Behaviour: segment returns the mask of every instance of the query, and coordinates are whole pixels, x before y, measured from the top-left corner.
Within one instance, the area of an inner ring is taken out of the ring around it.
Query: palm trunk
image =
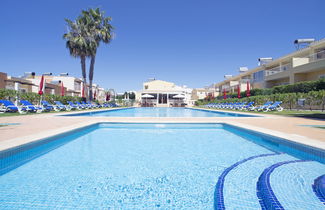
[[[89,91],[89,100],[92,101],[93,99],[92,83],[93,79],[94,71],[95,59],[95,55],[94,55],[92,56],[91,57],[90,65],[89,74],[89,88],[90,86]]]
[[[86,56],[81,56],[81,63],[82,73],[83,81],[83,85],[86,85],[87,84],[86,79],[87,75],[86,70]],[[82,92],[82,89],[81,90]],[[81,95],[82,97],[82,94]]]
[[[83,82],[86,83],[86,75],[87,77],[86,68],[86,57],[85,56],[81,56],[81,64],[82,72]]]

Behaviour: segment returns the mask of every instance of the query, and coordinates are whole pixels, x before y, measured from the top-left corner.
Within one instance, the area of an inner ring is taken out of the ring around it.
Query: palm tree
[[[75,21],[72,21],[68,19],[65,19],[66,22],[68,27],[68,32],[63,35],[63,38],[67,40],[66,42],[66,46],[69,50],[71,55],[74,57],[79,57],[81,61],[81,63],[82,75],[84,84],[86,84],[86,75],[87,77],[86,68],[86,57],[87,57],[89,53],[88,52],[87,31],[87,24],[86,26],[80,18]]]
[[[82,11],[82,15],[80,19],[83,24],[87,25],[87,32],[88,40],[87,38],[88,46],[88,56],[90,57],[89,78],[89,99],[92,100],[93,96],[92,89],[92,85],[94,73],[94,68],[96,55],[97,53],[97,49],[99,46],[100,42],[102,42],[106,44],[110,43],[110,42],[112,38],[112,32],[113,28],[111,24],[110,23],[112,19],[110,18],[112,17],[104,17],[104,12],[103,12],[99,10],[101,9],[98,8],[94,9],[90,9]]]

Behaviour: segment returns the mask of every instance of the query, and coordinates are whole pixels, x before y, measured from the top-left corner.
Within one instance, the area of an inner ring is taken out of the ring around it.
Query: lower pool
[[[269,136],[224,124],[98,124],[82,129],[0,153],[0,209],[82,208],[87,209],[204,209],[270,209],[277,206],[287,209],[324,209],[321,193],[323,189],[319,181],[325,173],[324,151],[295,144]]]

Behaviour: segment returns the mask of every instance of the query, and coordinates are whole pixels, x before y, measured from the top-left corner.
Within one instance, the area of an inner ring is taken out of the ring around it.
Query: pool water
[[[83,113],[67,114],[63,116],[90,116],[97,117],[101,116],[108,117],[255,117],[252,115],[222,112],[211,110],[207,110],[188,108],[180,108],[182,107],[176,108],[146,107],[141,107],[139,108],[134,108],[116,109],[101,111],[94,111]]]
[[[324,209],[324,206],[314,192],[312,186],[315,179],[325,173],[325,165],[317,161],[295,162],[300,160],[293,156],[276,150],[277,146],[273,144],[263,144],[257,135],[253,138],[245,134],[237,135],[231,127],[220,124],[99,124],[68,135],[63,135],[59,139],[7,156],[3,155],[0,163],[3,170],[0,179],[0,209],[39,209],[46,208],[121,209],[220,209],[224,207],[228,209],[261,209],[261,200],[257,195],[257,191],[263,192],[257,183],[264,180],[262,175],[269,167],[282,162],[286,163],[274,169],[270,176],[269,182],[278,201],[286,209]],[[35,155],[40,153],[44,155]]]

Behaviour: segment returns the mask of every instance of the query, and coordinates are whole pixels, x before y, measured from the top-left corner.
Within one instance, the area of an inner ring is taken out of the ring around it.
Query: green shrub
[[[8,100],[15,101],[17,95],[19,100],[27,100],[34,104],[39,104],[41,98],[39,94],[30,92],[22,93],[24,92],[18,92],[14,90],[2,89],[0,89],[0,99],[4,99]],[[49,102],[50,103],[54,103],[54,101],[60,101],[64,104],[67,104],[67,101],[74,101],[72,102],[79,101],[79,103],[82,99],[81,97],[73,96],[64,96],[48,94],[44,94],[42,100],[45,100]]]
[[[253,101],[256,105],[261,105],[268,101],[282,101],[283,103],[283,107],[290,109],[296,108],[298,99],[305,99],[305,103],[310,110],[314,106],[320,106],[323,111],[325,108],[325,90],[320,90],[318,91],[311,91],[307,93],[300,92],[296,93],[280,93],[265,95],[258,95],[239,99],[237,98],[217,99],[212,102],[214,103],[225,103],[244,102],[249,102]],[[210,103],[212,103],[210,102],[202,100],[200,100],[196,102],[197,107],[198,106]]]

